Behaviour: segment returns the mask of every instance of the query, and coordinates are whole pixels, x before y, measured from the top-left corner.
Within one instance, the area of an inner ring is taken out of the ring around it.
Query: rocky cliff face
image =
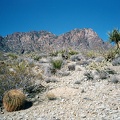
[[[17,32],[10,35],[8,35],[5,37],[4,38],[0,37],[0,50],[16,52],[20,52],[22,50],[29,52],[34,51],[43,51],[48,52],[55,49],[56,50],[58,50],[62,48],[67,48],[82,49],[94,49],[103,48],[107,48],[108,45],[106,43],[105,44],[101,38],[99,38],[99,37],[96,32],[95,32],[91,29],[75,29],[71,31],[66,33],[59,36],[58,36],[46,31],[42,31],[36,32],[37,31],[29,32]]]
[[[103,39],[100,39],[98,35],[91,29],[75,29],[58,37],[58,41],[62,41],[62,43],[66,44],[68,43],[71,47],[85,49],[95,49],[101,47],[99,46],[103,47],[105,44],[102,40]]]

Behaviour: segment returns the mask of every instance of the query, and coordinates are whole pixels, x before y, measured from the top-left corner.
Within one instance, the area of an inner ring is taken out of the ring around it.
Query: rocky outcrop
[[[91,29],[75,29],[71,31],[60,36],[59,36],[57,40],[61,42],[63,46],[68,45],[74,48],[78,48],[89,49],[95,49],[101,47],[105,47],[105,44],[101,38],[99,38],[99,37],[96,32],[95,32]]]
[[[10,50],[10,51],[15,52],[19,52],[23,50],[28,51],[26,52],[37,51],[42,51],[43,49],[47,49],[43,47],[49,46],[50,42],[54,40],[56,36],[49,32],[43,31],[38,32],[34,31],[32,32],[23,33],[25,32],[19,32],[9,35],[4,38],[6,40],[6,44]]]
[[[14,52],[19,52],[20,54],[21,50],[23,53],[23,50],[28,52],[35,51],[49,52],[53,50],[58,50],[62,48],[64,49],[65,48],[83,49],[94,49],[103,48],[107,48],[109,45],[104,42],[103,41],[97,34],[96,32],[95,32],[91,29],[75,29],[71,31],[66,33],[59,36],[56,35],[46,31],[42,31],[36,32],[38,31],[26,32],[17,32],[10,35],[8,35],[5,37],[4,38],[0,37],[0,50],[2,50]],[[4,40],[4,45],[3,43]]]

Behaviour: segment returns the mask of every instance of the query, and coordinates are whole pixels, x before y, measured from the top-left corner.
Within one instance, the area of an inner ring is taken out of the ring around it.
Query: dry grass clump
[[[110,61],[114,59],[115,58],[116,52],[114,50],[110,50],[104,53],[103,54],[104,57],[106,61]]]
[[[94,58],[100,55],[101,54],[97,51],[93,50],[88,50],[90,51],[87,50],[85,51],[81,51],[85,57],[90,58]]]
[[[7,55],[10,59],[14,60],[12,59],[17,59],[19,57],[14,53],[8,53]]]
[[[109,50],[103,51],[102,50],[101,54],[105,59],[106,61],[110,61],[110,62],[115,58],[117,58],[115,57],[120,55],[120,49],[117,49],[117,50],[114,48]]]
[[[47,95],[46,95],[49,100],[55,100],[57,98],[53,92],[48,92]]]
[[[71,55],[75,55],[79,53],[75,50],[71,49],[69,49],[68,54]]]
[[[104,70],[104,69],[107,65],[106,61],[101,61],[103,62],[91,62],[87,67],[88,69],[93,70]]]

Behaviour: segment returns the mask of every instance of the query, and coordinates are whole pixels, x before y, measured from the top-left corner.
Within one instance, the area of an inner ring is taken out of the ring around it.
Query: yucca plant
[[[52,62],[51,62],[54,69],[60,69],[62,66],[63,61],[60,59],[55,59],[57,60],[52,60]]]
[[[117,50],[120,49],[120,44],[119,46],[120,38],[120,33],[119,29],[113,29],[113,31],[112,32],[108,32],[108,35],[110,42],[114,42],[117,46]]]
[[[25,103],[25,96],[20,90],[14,89],[12,90],[11,90],[5,93],[4,97],[3,98],[3,104],[5,109],[9,112],[16,111],[22,109]]]

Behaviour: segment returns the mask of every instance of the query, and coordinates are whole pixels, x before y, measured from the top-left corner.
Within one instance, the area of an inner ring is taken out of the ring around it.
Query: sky
[[[15,32],[23,32],[36,31],[45,30],[53,33],[57,35],[61,35],[62,34],[70,31],[76,28],[82,29],[83,28],[90,28],[94,30],[99,36],[101,38],[105,41],[108,40],[108,34],[107,36],[108,31],[111,31],[115,28],[120,28],[120,0],[0,0],[0,34],[1,36],[5,36],[11,34]]]

